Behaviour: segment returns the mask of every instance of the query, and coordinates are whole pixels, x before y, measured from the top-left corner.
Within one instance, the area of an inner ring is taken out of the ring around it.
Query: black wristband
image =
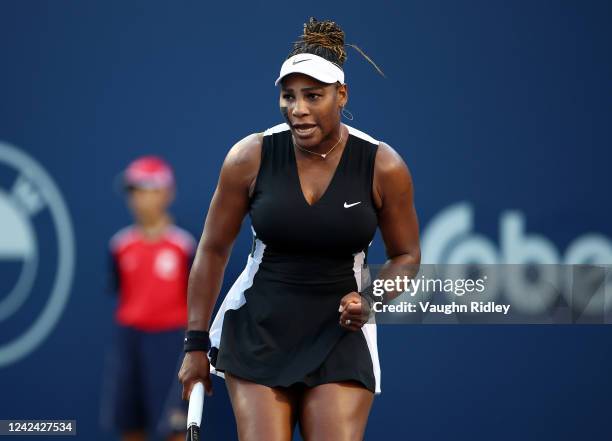
[[[202,351],[207,352],[210,348],[210,344],[209,333],[206,331],[192,330],[188,330],[185,332],[184,345],[184,352],[198,351]]]
[[[375,296],[373,293],[373,285],[369,285],[368,287],[363,290],[360,294],[368,303],[369,307],[372,308],[373,303],[383,301],[382,296]]]

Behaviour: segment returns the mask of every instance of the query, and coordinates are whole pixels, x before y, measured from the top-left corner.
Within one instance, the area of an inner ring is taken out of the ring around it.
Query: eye
[[[316,100],[320,98],[322,96],[319,94],[314,93],[310,93],[306,96],[311,100]]]
[[[284,94],[283,93],[282,98],[286,100],[290,100],[294,98],[293,97],[291,94]]]

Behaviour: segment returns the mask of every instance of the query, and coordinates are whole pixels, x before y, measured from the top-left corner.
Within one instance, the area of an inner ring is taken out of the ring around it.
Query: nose
[[[306,104],[303,99],[296,98],[293,107],[291,111],[293,116],[297,118],[303,117],[304,116],[308,114],[308,108]]]

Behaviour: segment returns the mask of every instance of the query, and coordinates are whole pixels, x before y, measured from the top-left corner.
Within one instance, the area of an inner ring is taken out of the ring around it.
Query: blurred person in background
[[[122,229],[111,238],[110,247],[113,291],[118,294],[118,304],[116,309],[113,346],[106,370],[101,413],[102,424],[106,429],[120,432],[123,441],[133,441],[149,439],[162,440],[174,440],[185,439],[186,407],[181,398],[176,373],[187,316],[186,294],[188,275],[196,244],[195,240],[189,233],[175,225],[168,209],[175,197],[175,179],[171,167],[159,157],[147,156],[133,161],[123,173],[123,182],[129,207],[135,223]]]

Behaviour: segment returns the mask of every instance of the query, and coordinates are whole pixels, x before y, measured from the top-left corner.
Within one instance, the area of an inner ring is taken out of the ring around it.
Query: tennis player
[[[225,159],[190,276],[188,295],[189,322],[185,340],[185,357],[179,374],[185,399],[196,380],[204,383],[207,393],[213,393],[209,372],[223,376],[232,402],[240,441],[290,441],[297,422],[304,440],[362,440],[374,395],[381,392],[381,374],[377,350],[376,324],[369,322],[360,292],[362,266],[376,230],[380,227],[390,264],[413,265],[420,261],[417,218],[414,207],[411,175],[403,159],[388,145],[340,121],[349,96],[343,66],[346,57],[344,33],[335,22],[310,19],[281,68],[275,84],[279,86],[279,106],[286,121],[261,133],[250,135],[233,146]],[[253,245],[245,268],[226,295],[213,323],[209,323],[233,243],[248,212],[253,226]]]

